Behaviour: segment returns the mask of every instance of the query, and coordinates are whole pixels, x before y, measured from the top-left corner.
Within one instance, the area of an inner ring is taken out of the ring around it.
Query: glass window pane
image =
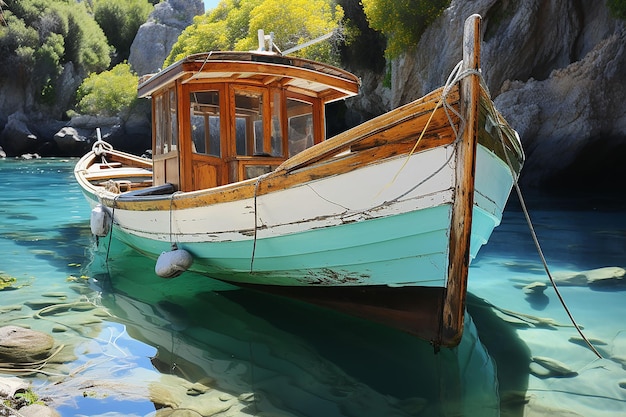
[[[155,155],[163,154],[163,150],[165,139],[165,128],[164,113],[163,95],[159,95],[154,98],[155,102],[154,108],[155,137]]]
[[[288,127],[288,134],[289,156],[293,156],[307,148],[313,146],[314,142],[313,133],[313,117],[312,115],[313,107],[311,103],[293,99],[287,99]]]
[[[203,154],[221,157],[220,137],[219,91],[190,92],[190,119],[191,125],[192,147],[193,152]]]
[[[169,124],[170,122],[170,128],[171,150],[176,150],[178,141],[178,135],[177,112],[176,106],[177,104],[176,95],[176,91],[172,88],[170,91],[169,99],[170,117]]]
[[[280,113],[281,113],[280,101],[281,95],[279,92],[274,92],[272,101],[271,106],[272,112],[271,135],[271,156],[283,156],[282,130]]]
[[[238,155],[246,155],[251,156],[256,153],[263,153],[264,124],[263,123],[263,97],[262,93],[242,90],[235,90],[236,137],[236,151]]]

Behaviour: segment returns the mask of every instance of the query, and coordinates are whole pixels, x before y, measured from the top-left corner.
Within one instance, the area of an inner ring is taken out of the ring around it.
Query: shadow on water
[[[163,374],[175,374],[191,382],[202,382],[218,390],[237,396],[250,396],[255,399],[245,410],[248,414],[270,413],[299,416],[521,416],[528,377],[528,352],[513,330],[500,322],[486,305],[470,295],[469,310],[477,326],[469,316],[461,345],[454,349],[442,349],[437,355],[430,344],[403,333],[372,323],[292,300],[233,287],[196,274],[186,273],[173,280],[159,279],[153,272],[153,261],[129,254],[123,259],[112,259],[101,269],[93,267],[91,272],[102,292],[102,302],[126,328],[129,335],[155,348],[158,352],[151,360],[152,365]],[[493,359],[506,365],[496,367]],[[478,340],[477,327],[483,344]]]
[[[89,224],[82,215],[87,206],[78,187],[73,184],[73,162],[59,159],[36,159],[25,161],[8,159],[1,161],[0,174],[0,191],[3,195],[0,207],[0,239],[4,239],[24,248],[36,257],[46,261],[59,270],[66,271],[70,263],[81,263],[85,257],[85,249],[90,241]]]
[[[501,413],[502,417],[523,417],[529,377],[529,368],[531,360],[531,354],[529,348],[519,337],[514,327],[497,316],[489,303],[469,293],[467,300],[467,310],[476,325],[481,341],[497,365],[497,376],[499,387]]]
[[[5,239],[13,241],[16,244],[25,248],[37,258],[43,259],[59,270],[64,271],[68,270],[68,265],[82,262],[85,258],[85,248],[89,243],[91,234],[89,225],[82,222],[74,224],[66,224],[60,225],[51,230],[29,227],[27,220],[20,230],[11,230],[0,233],[0,239]]]

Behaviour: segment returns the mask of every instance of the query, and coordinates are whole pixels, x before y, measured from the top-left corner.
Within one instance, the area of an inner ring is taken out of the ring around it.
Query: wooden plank
[[[455,346],[459,343],[462,336],[464,321],[467,280],[470,258],[470,248],[475,175],[477,133],[478,127],[478,106],[480,94],[480,80],[478,74],[471,74],[464,77],[461,81],[461,99],[462,113],[465,123],[462,136],[457,145],[456,166],[456,185],[454,193],[454,203],[452,213],[449,247],[448,281],[442,311],[442,330],[438,345],[445,346]],[[463,45],[463,70],[478,70],[480,66],[480,23],[481,19],[479,15],[472,15],[466,20],[465,25]]]

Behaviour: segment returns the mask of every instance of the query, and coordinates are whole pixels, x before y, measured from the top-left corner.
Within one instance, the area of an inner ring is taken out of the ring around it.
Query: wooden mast
[[[450,231],[448,277],[442,312],[439,346],[456,346],[460,341],[463,333],[467,280],[470,258],[470,248],[474,191],[478,121],[477,115],[480,92],[480,79],[478,73],[470,73],[461,78],[461,112],[464,122],[462,136],[458,141],[456,147],[456,181]],[[465,21],[463,41],[463,71],[480,70],[480,46],[481,40],[480,27],[481,17],[475,13]]]

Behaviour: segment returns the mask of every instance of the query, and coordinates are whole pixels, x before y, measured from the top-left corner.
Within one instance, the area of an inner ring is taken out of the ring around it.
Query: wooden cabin
[[[307,60],[262,52],[215,52],[192,55],[174,64],[157,74],[139,82],[138,91],[139,97],[152,99],[152,117],[153,185],[172,183],[178,190],[186,192],[210,188],[256,177],[273,170],[290,157],[313,145],[325,140],[325,104],[358,94],[359,81],[356,76],[335,67]]]

